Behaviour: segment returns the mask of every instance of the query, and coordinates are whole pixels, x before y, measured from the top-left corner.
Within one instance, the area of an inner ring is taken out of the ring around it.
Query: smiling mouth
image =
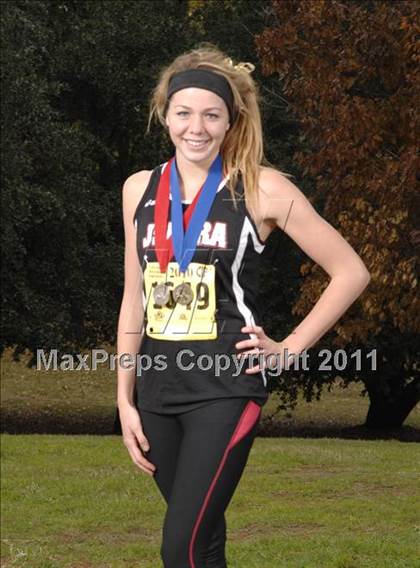
[[[205,146],[211,140],[193,141],[195,140],[184,139],[185,142],[190,146],[196,148],[200,148]]]

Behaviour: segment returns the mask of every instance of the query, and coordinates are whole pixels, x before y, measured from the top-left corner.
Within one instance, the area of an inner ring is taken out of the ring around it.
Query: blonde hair
[[[246,203],[252,203],[258,199],[258,189],[259,169],[260,165],[271,166],[264,156],[261,117],[259,106],[260,95],[257,86],[250,73],[255,67],[249,63],[240,63],[236,65],[217,47],[209,43],[205,43],[194,49],[179,56],[168,66],[161,71],[158,83],[154,90],[150,104],[148,127],[149,132],[152,119],[156,119],[166,128],[165,116],[167,108],[167,92],[170,79],[176,73],[190,69],[208,69],[221,75],[229,82],[234,98],[234,108],[237,112],[236,119],[227,132],[220,149],[225,171],[229,176],[228,186],[236,209],[236,202],[235,189],[240,174],[243,181]]]

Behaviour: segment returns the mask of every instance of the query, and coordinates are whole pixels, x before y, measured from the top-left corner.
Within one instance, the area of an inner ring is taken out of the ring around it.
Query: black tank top
[[[234,363],[238,350],[235,345],[238,341],[251,338],[250,334],[242,332],[241,328],[246,325],[261,325],[261,306],[258,299],[260,261],[265,245],[260,239],[254,222],[245,206],[243,185],[240,178],[236,188],[238,207],[235,211],[225,179],[220,185],[206,221],[198,239],[192,262],[215,265],[217,339],[185,340],[171,341],[153,338],[146,334],[147,314],[145,309],[145,322],[139,351],[136,381],[138,409],[164,413],[182,412],[221,398],[243,397],[248,398],[263,406],[268,398],[267,373],[246,374],[245,369],[251,367],[250,362],[246,362],[241,369]],[[167,163],[158,166],[153,170],[149,183],[136,209],[133,219],[137,232],[137,249],[143,272],[148,262],[156,262],[154,231],[154,215],[156,195],[160,176]],[[168,235],[171,231],[170,201]],[[190,203],[183,201],[183,212]],[[145,288],[143,289],[143,301],[146,308]]]

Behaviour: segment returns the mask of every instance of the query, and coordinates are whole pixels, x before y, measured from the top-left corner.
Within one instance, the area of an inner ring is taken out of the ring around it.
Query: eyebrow
[[[204,111],[213,110],[215,109],[220,111],[223,110],[219,107],[212,106],[214,107],[209,107],[205,109],[204,110]],[[185,109],[192,110],[191,107],[189,107],[185,105],[176,105],[175,108],[180,107],[187,108]]]

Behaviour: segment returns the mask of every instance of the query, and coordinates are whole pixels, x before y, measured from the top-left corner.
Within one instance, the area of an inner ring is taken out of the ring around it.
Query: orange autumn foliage
[[[346,238],[363,260],[372,276],[368,288],[335,327],[337,345],[364,341],[381,334],[386,327],[397,333],[418,333],[420,329],[420,301],[418,296],[417,257],[420,241],[415,221],[419,203],[417,182],[420,87],[419,64],[420,52],[417,2],[406,1],[394,2],[370,1],[343,2],[336,0],[275,0],[272,5],[273,25],[256,38],[256,43],[264,75],[278,74],[283,90],[299,119],[309,150],[298,150],[294,157],[305,174],[314,177],[316,189],[311,201],[323,200],[323,216]],[[328,283],[325,272],[310,260],[300,268],[306,275],[299,300],[293,309],[297,315],[306,315]]]

